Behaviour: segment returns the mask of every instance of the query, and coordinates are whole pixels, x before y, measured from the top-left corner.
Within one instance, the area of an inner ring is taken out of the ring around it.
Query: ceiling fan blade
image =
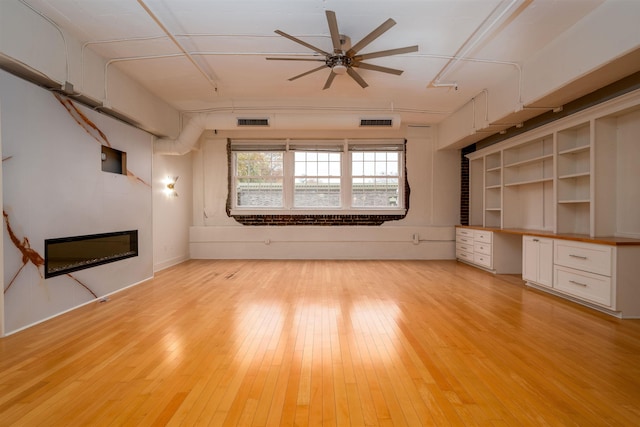
[[[363,60],[375,58],[388,56],[414,52],[418,51],[418,45],[414,45],[416,46],[412,46],[401,48],[399,48],[382,51],[375,52],[359,55],[354,56],[353,60],[358,62]]]
[[[326,10],[326,15],[332,41],[334,50],[334,53],[338,53],[342,51],[342,46],[340,40],[340,36],[336,16],[334,11]]]
[[[329,89],[336,75],[332,70],[323,88],[323,90]]]
[[[275,30],[275,34],[276,33],[297,43],[323,55],[328,56],[329,56],[329,53],[328,53],[323,50],[305,42],[280,30]]]
[[[326,64],[311,70],[298,75],[288,79],[290,81],[300,78],[317,71],[327,68]]]
[[[401,70],[370,64],[359,62],[356,62],[352,63],[352,67],[355,67],[365,69],[382,72],[396,75],[400,75],[404,72]]]
[[[291,61],[305,61],[322,62],[326,62],[326,60],[325,59],[321,59],[301,58],[293,58],[267,57],[266,60],[272,60]]]
[[[352,48],[345,54],[350,57],[354,55],[368,45],[377,38],[396,24],[396,22],[390,18],[382,24],[354,45],[353,44]]]
[[[367,87],[368,87],[368,85],[364,80],[356,71],[351,68],[347,68],[347,71],[348,75],[352,77],[363,89]]]

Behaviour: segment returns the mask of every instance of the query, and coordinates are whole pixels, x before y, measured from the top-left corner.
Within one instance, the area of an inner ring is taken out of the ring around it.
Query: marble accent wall
[[[83,107],[59,95],[47,91],[0,70],[0,97],[2,142],[4,278],[4,333],[11,333],[145,280],[153,275],[152,208],[152,136],[116,120]],[[139,230],[139,256],[48,279],[43,278],[44,239],[128,230]],[[117,174],[101,171],[101,148],[102,144],[127,153],[127,174]]]

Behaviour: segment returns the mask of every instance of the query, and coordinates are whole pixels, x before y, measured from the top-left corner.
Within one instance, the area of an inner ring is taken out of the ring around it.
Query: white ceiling
[[[458,52],[487,19],[492,20],[494,9],[511,1],[486,0],[143,0],[24,0],[106,59],[127,59],[113,63],[167,103],[182,111],[235,108],[358,110],[401,112],[409,122],[438,123],[481,91],[514,72],[514,63],[522,63],[601,4],[603,0],[521,0],[507,19],[484,34],[469,52]],[[398,23],[359,53],[364,53],[414,45],[420,46],[418,52],[367,60],[372,64],[405,70],[401,76],[360,69],[359,73],[370,86],[363,89],[347,75],[337,77],[328,91],[322,89],[330,72],[328,68],[292,81],[288,79],[322,64],[302,61],[266,61],[265,57],[295,57],[312,58],[317,54],[273,32],[278,29],[329,52],[332,48],[325,10],[335,11],[340,32],[356,42],[390,17]],[[143,7],[143,2],[191,55],[209,77],[210,81],[188,60]],[[459,89],[428,87],[453,57],[461,53],[466,56],[440,79],[440,83],[457,83]]]

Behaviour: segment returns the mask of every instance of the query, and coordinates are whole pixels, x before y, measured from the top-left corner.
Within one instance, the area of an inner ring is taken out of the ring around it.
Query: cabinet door
[[[538,239],[538,277],[538,283],[551,287],[553,284],[553,240],[549,239]]]
[[[538,258],[538,243],[535,238],[528,236],[523,236],[523,252],[522,275],[523,279],[532,282],[537,282]]]
[[[522,275],[524,280],[550,287],[552,287],[553,281],[553,240],[529,236],[523,236],[523,270]]]

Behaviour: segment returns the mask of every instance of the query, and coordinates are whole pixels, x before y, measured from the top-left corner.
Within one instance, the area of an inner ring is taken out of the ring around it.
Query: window
[[[352,176],[352,206],[359,207],[379,208],[386,207],[397,207],[399,202],[400,185],[399,176],[399,152],[382,151],[351,152]]]
[[[343,213],[347,214],[369,212],[395,214],[404,210],[404,141],[357,141],[353,140],[301,141],[234,141],[230,142],[230,161],[232,168],[230,187],[234,196],[230,206],[235,214],[272,213]]]
[[[235,181],[236,207],[283,208],[283,152],[263,151],[243,151],[235,153]]]
[[[341,152],[318,152],[313,149],[309,151],[294,151],[294,177],[293,206],[297,208],[339,208],[341,204]]]

